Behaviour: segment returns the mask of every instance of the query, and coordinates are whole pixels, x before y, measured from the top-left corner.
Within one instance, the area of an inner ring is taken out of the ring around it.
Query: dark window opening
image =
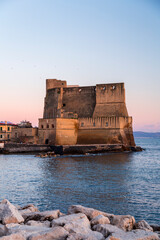
[[[93,126],[95,126],[95,122],[94,121]]]
[[[42,130],[43,129],[43,125],[41,125]]]
[[[45,141],[45,144],[48,144],[49,142],[49,140],[47,138]]]
[[[108,122],[106,122],[106,127],[108,127]]]
[[[111,87],[111,90],[115,90],[116,88],[115,84],[114,86],[113,84]]]
[[[84,125],[83,121],[81,124],[81,127],[85,126]]]
[[[64,107],[67,105],[64,103],[63,106]]]
[[[49,128],[49,124],[47,124],[47,128]]]
[[[10,131],[10,127],[8,127],[8,131]]]
[[[9,140],[10,136],[8,133],[8,138]]]
[[[52,128],[54,128],[54,124],[52,124]]]

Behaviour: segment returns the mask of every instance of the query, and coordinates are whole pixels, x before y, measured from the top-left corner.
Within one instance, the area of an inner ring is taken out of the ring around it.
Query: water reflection
[[[80,204],[116,214],[130,214],[135,216],[137,220],[145,219],[152,223],[159,223],[160,195],[160,190],[159,186],[160,178],[160,141],[143,140],[139,145],[146,148],[146,151],[137,153],[121,153],[91,156],[47,158],[43,159],[35,157],[31,155],[0,155],[0,199],[7,198],[15,204],[23,204],[33,203],[37,205],[41,210],[58,208],[62,211],[66,212],[68,206],[72,204]]]
[[[129,193],[128,188],[124,187],[130,166],[132,163],[132,154],[109,154],[107,155],[91,156],[83,157],[71,157],[47,159],[42,166],[43,171],[45,176],[49,176],[47,178],[43,179],[42,184],[43,184],[42,188],[45,189],[44,195],[45,198],[50,195],[58,195],[59,200],[57,204],[61,204],[61,199],[63,198],[66,204],[64,205],[77,204],[84,204],[88,206],[96,207],[106,211],[117,211],[112,208],[111,204],[107,204],[109,200],[110,203],[114,201],[116,205],[121,202],[126,200],[126,197]],[[52,179],[52,183],[50,186],[48,183],[48,179]],[[125,207],[125,211],[128,212],[127,205]],[[56,206],[60,208],[60,205]],[[67,209],[65,207],[64,211]],[[41,191],[41,187],[39,190]]]

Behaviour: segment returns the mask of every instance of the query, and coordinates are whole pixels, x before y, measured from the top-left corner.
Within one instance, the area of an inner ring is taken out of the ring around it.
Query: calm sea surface
[[[121,153],[91,156],[81,156],[49,158],[37,158],[32,155],[0,155],[0,200],[7,198],[14,204],[21,205],[32,203],[38,206],[40,210],[60,209],[61,211],[66,212],[68,207],[72,204],[78,204],[99,209],[110,213],[119,214],[131,214],[138,220],[144,219],[153,224],[160,224],[160,138],[136,138],[136,143],[147,150],[135,153]]]

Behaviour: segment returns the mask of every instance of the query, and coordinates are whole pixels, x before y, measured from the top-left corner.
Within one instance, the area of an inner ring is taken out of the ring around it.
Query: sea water
[[[89,207],[95,208],[109,213],[118,214],[129,214],[135,216],[136,221],[144,219],[151,224],[160,224],[160,138],[136,138],[136,144],[146,149],[142,152],[122,153],[117,153],[83,156],[66,156],[47,158],[39,158],[32,155],[0,155],[0,200],[6,198],[16,205],[25,205],[31,203],[37,206],[41,210],[46,210],[59,209],[66,214],[68,206],[75,204],[80,204]]]

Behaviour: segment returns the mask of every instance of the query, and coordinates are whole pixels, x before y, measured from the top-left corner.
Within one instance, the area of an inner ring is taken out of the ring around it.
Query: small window
[[[112,85],[111,89],[114,90],[116,89],[116,86],[114,85]]]
[[[1,126],[0,128],[1,132],[3,129]]]
[[[52,128],[54,128],[54,124],[52,124]]]
[[[95,126],[95,121],[93,124],[94,128]]]
[[[3,138],[3,135],[0,135],[0,138]]]
[[[43,125],[41,125],[42,130],[43,129]]]
[[[9,140],[10,136],[8,133],[8,138]]]
[[[65,105],[67,104],[63,103],[63,107],[67,106]]]
[[[85,126],[84,125],[83,121],[81,124],[81,127]]]
[[[108,122],[106,122],[106,127],[108,127]]]
[[[47,124],[47,128],[49,128],[49,124]]]
[[[8,127],[8,131],[10,131],[10,127]]]
[[[15,138],[17,138],[18,137],[18,133],[16,132],[15,134]]]

